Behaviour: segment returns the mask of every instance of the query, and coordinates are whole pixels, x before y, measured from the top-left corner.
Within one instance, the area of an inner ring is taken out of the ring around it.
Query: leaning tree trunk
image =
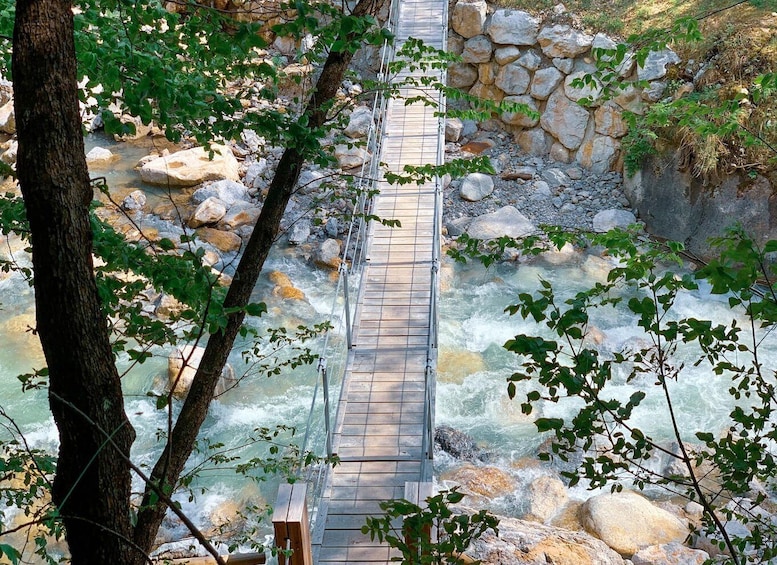
[[[280,230],[280,222],[297,182],[306,154],[301,148],[288,147],[282,155],[259,217],[239,263],[224,302],[225,310],[239,309],[229,315],[225,328],[210,337],[192,384],[168,442],[151,474],[152,483],[167,489],[176,484],[195,443],[200,427],[205,417],[220,375],[244,319],[244,312],[239,310],[247,305],[272,245]],[[327,110],[333,100],[354,54],[347,51],[330,51],[301,120],[311,129],[319,128],[325,123]],[[146,550],[150,549],[165,513],[165,507],[158,502],[154,503],[153,490],[147,487],[138,517],[134,539],[137,545]],[[351,13],[358,17],[377,13],[384,0],[360,0]],[[357,38],[350,34],[344,38],[346,45]]]
[[[127,461],[135,432],[125,416],[120,379],[114,364],[105,315],[101,311],[92,265],[92,235],[88,210],[93,195],[86,166],[77,94],[76,63],[71,2],[61,0],[17,0],[12,67],[18,143],[17,170],[31,232],[37,329],[49,369],[49,402],[61,438],[53,489],[53,500],[62,516],[73,565],[119,564],[131,562],[139,555],[131,542],[130,501],[131,478]]]

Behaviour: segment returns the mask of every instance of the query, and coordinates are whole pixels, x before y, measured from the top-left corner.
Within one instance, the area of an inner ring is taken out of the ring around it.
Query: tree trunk
[[[210,337],[192,384],[166,447],[153,469],[151,480],[167,489],[176,483],[194,446],[200,427],[206,416],[218,379],[244,319],[244,312],[240,311],[229,315],[227,324],[224,330]],[[286,149],[280,160],[259,217],[239,263],[224,303],[225,309],[242,308],[247,305],[270,250],[280,230],[281,219],[298,180],[306,156],[303,149],[292,147]],[[327,110],[333,100],[353,57],[353,53],[330,51],[310,100],[300,120],[311,130],[319,128],[325,123]],[[135,530],[135,543],[146,550],[150,549],[165,513],[165,507],[159,503],[152,503],[154,493],[147,487]],[[351,14],[358,17],[377,13],[384,0],[359,0]],[[357,39],[349,35],[348,40]]]
[[[12,68],[18,140],[17,172],[30,224],[38,332],[49,369],[49,402],[61,438],[52,498],[63,519],[73,565],[120,564],[133,562],[139,555],[131,542],[130,503],[131,476],[126,462],[135,433],[125,415],[120,380],[114,363],[105,316],[101,309],[93,273],[92,238],[88,209],[93,196],[86,166],[77,94],[76,67],[71,2],[59,0],[17,0]],[[105,442],[109,433],[114,444]]]

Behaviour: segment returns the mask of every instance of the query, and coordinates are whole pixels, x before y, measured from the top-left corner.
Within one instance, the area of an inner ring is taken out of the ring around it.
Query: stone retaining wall
[[[548,156],[558,162],[569,163],[574,161],[596,173],[622,169],[621,139],[628,132],[622,117],[623,110],[640,112],[645,102],[658,100],[665,92],[667,65],[679,63],[679,57],[670,50],[650,53],[643,66],[638,66],[634,57],[628,54],[615,70],[623,79],[648,81],[650,87],[643,89],[630,87],[611,100],[603,101],[601,88],[574,88],[571,82],[596,70],[595,52],[596,48],[615,49],[616,43],[604,34],[590,35],[564,24],[546,24],[526,12],[507,9],[490,9],[485,0],[458,0],[451,10],[449,42],[449,51],[460,54],[464,61],[449,68],[448,83],[479,97],[498,101],[505,100],[526,104],[540,114],[540,119],[532,119],[522,114],[506,112],[500,116],[505,128],[513,133],[517,142],[524,151],[535,156]],[[593,100],[588,108],[577,104],[583,97]]]

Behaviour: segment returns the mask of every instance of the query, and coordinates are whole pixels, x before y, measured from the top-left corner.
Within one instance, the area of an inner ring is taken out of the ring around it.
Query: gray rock
[[[319,189],[326,178],[326,176],[322,171],[315,169],[305,169],[301,173],[297,183],[298,190],[303,194],[309,194]]]
[[[325,225],[325,231],[328,236],[332,238],[336,238],[339,233],[339,223],[336,217],[329,217]]]
[[[487,5],[485,0],[458,0],[455,5],[451,17],[451,25],[454,31],[465,38],[470,38],[483,33],[485,23],[487,14]]]
[[[506,206],[494,212],[480,216],[472,220],[468,227],[468,234],[474,238],[484,240],[495,239],[503,236],[516,237],[522,237],[536,232],[536,226],[525,216],[515,208],[511,206]]]
[[[322,267],[332,269],[338,269],[340,265],[341,261],[340,255],[341,251],[341,245],[339,241],[330,238],[325,240],[320,246],[315,258],[315,264]]]
[[[460,189],[460,195],[462,199],[472,202],[476,202],[481,200],[491,194],[494,189],[494,181],[490,176],[482,173],[472,173],[463,179]]]
[[[531,81],[531,78],[527,70],[517,62],[514,62],[501,67],[495,81],[496,86],[509,95],[518,95],[526,93]]]
[[[603,88],[601,82],[591,75],[582,71],[578,71],[567,76],[564,81],[564,89],[566,97],[575,102],[578,102],[584,99],[592,106],[597,104],[601,98],[603,92]],[[592,77],[593,83],[586,83],[581,87],[572,86],[577,81],[585,81],[586,76]]]
[[[628,131],[628,127],[623,118],[622,110],[614,102],[608,102],[597,108],[594,114],[595,124],[595,131],[600,134],[615,138],[619,138],[625,136]]]
[[[653,81],[662,78],[666,75],[668,65],[681,63],[680,57],[675,52],[669,49],[659,51],[653,51],[649,53],[645,60],[643,65],[637,65],[637,78],[641,81]]]
[[[510,102],[518,104],[523,104],[529,107],[529,109],[537,113],[535,117],[533,117],[521,112],[502,112],[501,119],[507,124],[520,127],[531,128],[535,126],[539,123],[539,114],[537,104],[531,96],[527,95],[520,96],[508,96],[503,99],[503,102]]]
[[[559,70],[554,67],[547,67],[536,71],[532,80],[530,91],[531,96],[539,100],[546,100],[561,82],[564,76]]]
[[[434,436],[435,445],[456,459],[475,462],[480,461],[484,461],[488,458],[488,454],[478,446],[472,437],[449,426],[443,425],[435,427]]]
[[[604,34],[599,33],[594,36],[592,44],[592,52],[595,60],[610,63],[613,70],[623,77],[630,75],[633,70],[636,59],[632,51],[627,51],[623,56],[622,60],[618,62],[616,58],[617,43]]]
[[[553,65],[559,70],[566,75],[572,72],[575,63],[574,59],[567,58],[561,57],[554,57],[552,60]]]
[[[490,61],[493,47],[490,40],[485,35],[477,35],[467,40],[464,44],[462,55],[463,60],[468,63],[484,63]]]
[[[244,178],[244,184],[250,188],[259,188],[261,182],[264,174],[268,169],[268,163],[266,158],[261,158],[251,164],[246,171]]]
[[[636,218],[633,213],[626,210],[612,209],[599,211],[593,218],[593,230],[597,232],[606,232],[614,228],[624,228],[636,223]]]
[[[569,163],[573,160],[569,150],[560,143],[556,142],[552,144],[549,154],[550,158],[554,161],[558,163]]]
[[[549,168],[541,172],[542,178],[546,181],[551,188],[556,188],[569,185],[570,181],[569,177],[562,171],[556,168]]]
[[[472,218],[468,216],[462,216],[449,221],[445,225],[447,232],[450,237],[457,237],[461,235],[466,232],[468,226],[472,220]]]
[[[539,29],[539,20],[526,12],[507,9],[498,9],[492,14],[487,33],[495,43],[511,45],[534,45],[537,40],[537,36]]]
[[[122,200],[121,208],[127,211],[143,210],[147,203],[147,199],[145,193],[140,190],[134,190]]]
[[[576,160],[584,167],[596,173],[604,173],[611,170],[617,161],[620,154],[621,142],[611,137],[597,135],[592,138],[584,141],[577,153]]]
[[[533,71],[537,70],[542,62],[541,56],[534,50],[529,50],[525,53],[517,60],[518,64],[519,64],[529,70]]]
[[[580,31],[565,25],[555,25],[555,26],[543,28],[538,34],[537,39],[545,55],[552,58],[573,58],[589,50],[593,41],[593,37]]]
[[[349,122],[344,131],[345,135],[355,139],[363,139],[367,137],[370,130],[375,126],[372,117],[372,109],[365,106],[361,106],[354,109],[349,117]]]
[[[667,87],[667,83],[663,81],[654,81],[649,84],[647,88],[643,90],[642,95],[643,99],[649,102],[657,102],[662,98]]]
[[[248,188],[240,182],[229,180],[222,180],[214,182],[195,191],[192,195],[192,201],[197,204],[201,204],[209,198],[214,197],[218,199],[228,206],[232,205],[239,201],[249,201]]]

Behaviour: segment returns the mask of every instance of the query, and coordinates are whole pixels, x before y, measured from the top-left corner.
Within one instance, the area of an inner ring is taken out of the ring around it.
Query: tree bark
[[[79,108],[71,2],[59,0],[17,0],[12,67],[18,139],[17,170],[31,232],[37,328],[49,370],[49,402],[61,438],[52,498],[62,516],[73,565],[118,564],[132,562],[139,554],[131,542],[130,501],[131,476],[126,462],[135,433],[125,415],[120,379],[114,364],[105,315],[101,310],[92,264],[92,235],[88,210],[93,196],[85,160]],[[112,435],[113,445],[106,444],[106,433]],[[91,426],[79,411],[97,424]]]
[[[244,311],[229,314],[226,328],[210,337],[192,384],[167,444],[151,474],[151,480],[166,488],[176,484],[195,443],[200,427],[205,418],[221,372],[244,319]],[[280,230],[280,222],[298,180],[306,155],[302,148],[288,147],[282,155],[259,217],[239,263],[224,302],[225,309],[242,308],[247,305],[270,250]],[[300,120],[310,129],[320,128],[325,122],[329,104],[333,101],[354,53],[330,51],[309,102]],[[146,551],[150,549],[165,513],[165,506],[153,502],[153,492],[147,487],[135,530],[134,542]],[[384,0],[359,0],[351,14],[358,17],[377,13]]]

